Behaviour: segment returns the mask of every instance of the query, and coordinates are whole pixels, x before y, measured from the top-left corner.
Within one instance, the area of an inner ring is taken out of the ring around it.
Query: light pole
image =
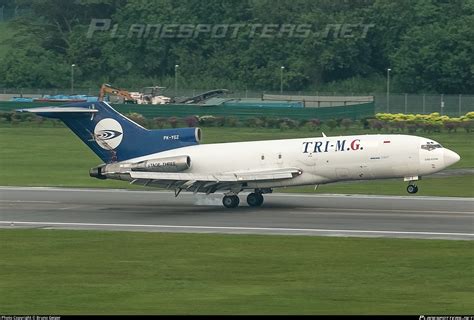
[[[390,91],[390,73],[391,69],[389,67],[387,70],[387,91],[386,96],[387,94],[386,98],[387,102],[387,114],[389,111],[389,105],[390,101],[389,97]]]
[[[285,68],[284,66],[281,66],[280,71],[280,94],[282,94],[283,90],[283,72]]]
[[[76,66],[75,64],[71,64],[71,96],[74,92],[74,67]]]
[[[177,96],[178,84],[178,80],[177,75],[178,77],[178,70],[179,66],[177,63],[175,66],[175,89],[174,87],[175,95],[174,93],[175,97]]]

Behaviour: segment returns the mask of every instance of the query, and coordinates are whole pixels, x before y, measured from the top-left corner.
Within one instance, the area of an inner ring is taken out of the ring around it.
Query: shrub
[[[402,120],[395,120],[390,122],[391,127],[397,130],[398,131],[402,131],[404,130],[406,126],[406,122]]]
[[[34,114],[30,113],[16,113],[18,116],[20,120],[20,122],[33,122],[35,117],[38,117]]]
[[[225,117],[221,116],[222,117],[216,117],[214,123],[215,126],[221,127],[225,125]]]
[[[333,119],[331,119],[327,121],[326,120],[325,125],[331,130],[335,129],[337,125],[337,121]]]
[[[202,116],[198,118],[199,124],[205,126],[213,126],[215,122],[216,117],[209,115],[205,115],[207,116]]]
[[[322,125],[322,123],[320,119],[314,118],[316,119],[310,119],[308,122],[309,125],[315,129],[320,129]]]
[[[370,118],[362,118],[364,119],[360,119],[360,123],[363,128],[364,129],[368,129],[370,128],[369,121]]]
[[[319,119],[309,119],[304,126],[310,130],[314,131],[316,130],[320,130],[322,123]]]
[[[472,112],[469,112],[465,114],[465,118],[470,119],[474,119],[474,111],[470,111]]]
[[[287,118],[282,118],[284,119],[280,119],[279,127],[281,128],[281,125],[285,123],[288,128],[297,128],[298,126],[298,121]]]
[[[0,112],[0,118],[5,119],[6,122],[11,122],[11,119],[13,115],[13,112]]]
[[[297,122],[297,127],[299,128],[307,126],[305,125],[310,121],[307,119],[299,119],[301,120],[296,120]]]
[[[196,127],[199,122],[198,118],[195,116],[189,116],[185,118],[184,121],[188,127]]]
[[[177,117],[169,117],[167,121],[172,128],[176,128],[178,127],[178,123],[179,121]]]
[[[351,119],[345,118],[341,120],[340,125],[346,130],[348,130],[350,126],[351,126],[353,121]]]
[[[468,133],[472,131],[474,127],[474,120],[465,120],[460,123],[461,128],[462,127]],[[473,113],[474,115],[474,112]]]
[[[279,127],[281,131],[285,131],[289,129],[290,128],[288,124],[285,122],[280,122]]]
[[[267,118],[265,126],[268,128],[279,128],[280,120],[275,118]]]
[[[267,116],[263,115],[258,117],[261,121],[262,123],[262,127],[267,127],[267,123],[269,118]]]
[[[262,127],[263,125],[263,123],[261,119],[259,118],[249,118],[247,119],[246,120],[246,125],[250,127]]]
[[[286,122],[289,127],[294,129],[298,129],[300,124],[300,121],[291,119],[288,119]]]
[[[16,125],[23,122],[34,122],[36,117],[39,117],[34,114],[30,113],[22,113],[16,112],[12,111],[14,112],[0,112],[0,117],[2,120],[2,122],[9,122],[13,124],[14,125]]]
[[[13,113],[11,117],[10,123],[14,126],[18,125],[21,121],[21,117],[16,113]]]
[[[469,132],[471,129],[471,124],[464,124],[465,121],[474,120],[474,112],[469,112],[458,118],[451,118],[445,115],[441,116],[439,112],[435,112],[430,114],[390,114],[380,113],[376,114],[376,119],[385,123],[389,123],[392,128],[396,128],[399,130],[403,130],[403,125],[412,133],[421,128],[425,132],[440,132],[443,127],[449,132],[456,132],[458,128],[463,128]]]
[[[455,121],[454,119],[451,121],[445,121],[443,124],[445,129],[447,129],[449,133],[454,132],[452,131],[457,132],[457,130],[460,126],[461,122],[459,121]]]
[[[406,126],[407,129],[409,133],[415,133],[417,131],[418,127],[418,125],[414,122],[408,122]]]
[[[166,122],[166,118],[160,117],[156,117],[154,118],[153,119],[153,123],[157,128],[162,129],[164,126]]]
[[[133,112],[131,113],[126,114],[126,117],[133,121],[142,126],[146,126],[146,122],[147,122],[146,118],[142,115],[138,113]]]
[[[368,119],[369,128],[373,130],[375,130],[380,131],[383,127],[383,122],[377,119]]]
[[[32,119],[32,122],[36,124],[37,126],[41,126],[45,121],[45,118],[44,117],[36,116]]]
[[[438,132],[441,130],[441,125],[443,125],[439,122],[427,122],[429,121],[424,122],[415,123],[416,128],[421,128],[423,132],[427,133]]]
[[[225,125],[231,127],[237,127],[239,123],[239,119],[236,117],[226,117],[225,120]]]

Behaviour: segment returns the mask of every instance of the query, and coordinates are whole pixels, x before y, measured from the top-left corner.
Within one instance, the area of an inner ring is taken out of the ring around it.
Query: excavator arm
[[[118,96],[123,98],[125,103],[136,103],[136,99],[134,99],[128,91],[123,89],[113,87],[109,84],[103,84],[100,89],[99,96],[99,101],[103,101],[104,98],[106,94],[110,94]]]

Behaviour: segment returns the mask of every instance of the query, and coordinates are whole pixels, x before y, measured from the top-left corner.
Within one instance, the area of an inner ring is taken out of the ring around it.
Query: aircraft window
[[[425,144],[421,145],[421,149],[422,149],[426,150],[431,151],[438,148],[442,148],[442,146],[440,144],[436,143],[436,144],[433,142],[428,142]]]

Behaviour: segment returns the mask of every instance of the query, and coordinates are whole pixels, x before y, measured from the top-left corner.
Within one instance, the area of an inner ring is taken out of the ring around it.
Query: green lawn
[[[89,177],[88,170],[102,162],[71,132],[62,126],[54,128],[50,127],[34,127],[22,125],[15,127],[8,127],[4,125],[0,130],[0,185],[36,186],[100,187],[115,188],[127,188],[131,187],[125,182],[93,179]],[[302,130],[293,130],[281,131],[277,129],[231,128],[204,128],[204,143],[274,139],[319,136],[321,133]],[[406,183],[400,180],[381,180],[379,181],[342,183],[322,185],[315,192],[313,187],[279,189],[276,191],[293,192],[340,193],[388,194],[405,194]],[[417,195],[473,196],[474,175],[443,178],[427,178],[419,183],[421,189]],[[427,135],[448,147],[461,154],[462,160],[452,167],[457,168],[474,168],[474,154],[473,135],[461,132],[450,134],[444,133]],[[360,129],[355,129],[348,132],[342,130],[326,131],[327,135],[371,133]]]
[[[0,229],[0,314],[254,314],[434,314],[459,314],[472,312],[474,268],[473,241],[298,237],[238,235],[182,234],[46,230],[16,230]],[[0,127],[0,185],[108,187],[124,187],[129,185],[116,181],[100,181],[88,177],[88,169],[100,163],[99,159],[66,128],[32,127]],[[237,128],[204,128],[205,143],[314,136],[318,134],[305,131]],[[321,186],[317,192],[383,194],[405,194],[405,182],[387,180],[380,181],[345,183]],[[458,177],[425,179],[420,182],[420,195],[472,195],[473,176]],[[463,158],[455,167],[473,167],[474,160],[471,135],[458,133],[429,136],[460,153]],[[285,191],[313,192],[313,188],[292,188]],[[325,132],[332,136],[341,132]]]
[[[471,314],[474,298],[474,253],[472,241],[408,240],[401,239],[327,238],[323,237],[189,234],[42,230],[3,230],[0,235],[0,314],[264,314]]]
[[[407,183],[400,180],[395,180],[392,179],[388,180],[359,181],[355,182],[343,182],[331,184],[320,185],[315,192],[314,187],[302,187],[280,188],[276,190],[279,192],[315,193],[353,194],[384,195],[409,195],[406,191]],[[447,196],[474,197],[474,175],[467,175],[465,176],[458,176],[438,178],[424,178],[416,183],[419,188],[418,194],[410,196]]]

